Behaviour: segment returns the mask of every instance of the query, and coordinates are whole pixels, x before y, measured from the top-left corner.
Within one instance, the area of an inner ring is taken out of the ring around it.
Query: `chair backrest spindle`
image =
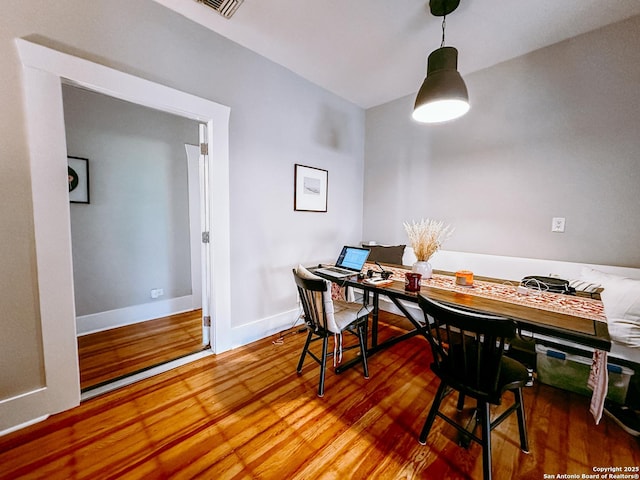
[[[429,340],[434,359],[432,368],[438,375],[446,378],[449,384],[471,396],[488,398],[492,403],[499,403],[501,394],[498,390],[501,362],[506,343],[515,336],[517,327],[515,321],[505,318],[457,309],[433,301],[423,296],[419,296],[419,303],[429,324]]]
[[[336,327],[333,315],[333,301],[331,297],[331,285],[329,281],[319,278],[304,278],[296,275],[294,269],[294,277],[305,316],[306,323],[315,331],[324,331],[334,333],[338,331]]]

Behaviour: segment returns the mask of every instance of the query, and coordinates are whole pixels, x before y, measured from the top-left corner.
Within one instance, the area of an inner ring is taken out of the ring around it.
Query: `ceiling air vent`
[[[197,0],[198,2],[210,7],[226,18],[230,18],[235,12],[244,0]]]

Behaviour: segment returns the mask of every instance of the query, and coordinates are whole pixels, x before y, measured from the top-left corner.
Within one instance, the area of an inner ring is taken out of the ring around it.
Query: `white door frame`
[[[230,315],[229,158],[228,151],[229,107],[195,96],[18,38],[16,44],[22,64],[34,217],[34,228],[43,358],[42,386],[31,391],[0,401],[0,433],[78,405],[81,400],[77,351],[66,161],[66,146],[61,83],[66,83],[137,104],[189,118],[206,124],[211,163],[209,180],[211,225],[215,227],[211,232],[211,258],[212,314],[214,327],[212,349],[216,353],[229,349]]]

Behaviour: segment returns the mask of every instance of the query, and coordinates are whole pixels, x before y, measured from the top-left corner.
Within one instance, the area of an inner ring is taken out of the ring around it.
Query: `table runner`
[[[450,275],[433,274],[432,279],[421,279],[421,285],[427,287],[433,287],[525,306],[553,312],[582,317],[598,321],[607,322],[602,302],[591,298],[537,291],[534,295],[524,295],[516,293],[519,282],[512,282],[506,281],[502,283],[474,280],[473,286],[460,286],[455,283],[455,277]],[[608,388],[607,352],[600,350],[594,350],[588,385],[593,391],[590,407],[591,412],[597,425],[601,419]],[[407,268],[384,266],[385,270],[392,272],[391,279],[405,283],[405,273],[409,272]],[[376,265],[367,263],[363,270],[380,270]]]
[[[525,295],[517,293],[518,282],[509,282],[499,283],[475,280],[473,286],[462,286],[456,285],[454,276],[449,275],[433,274],[432,279],[421,279],[421,285],[427,287],[433,287],[525,306],[553,312],[560,313],[606,322],[603,305],[601,301],[585,297],[544,292],[535,292],[535,294]],[[391,279],[405,283],[405,273],[411,270],[396,267],[384,266],[385,270],[392,272]],[[365,264],[364,270],[371,269],[375,271],[380,269],[376,266],[371,264]]]

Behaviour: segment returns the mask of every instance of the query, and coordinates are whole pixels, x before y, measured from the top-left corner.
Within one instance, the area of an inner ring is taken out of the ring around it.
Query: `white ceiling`
[[[418,91],[426,73],[426,56],[441,45],[441,19],[430,14],[427,0],[245,0],[231,19],[226,19],[211,9],[193,0],[155,0],[155,1],[277,63],[318,85],[364,108],[369,108]],[[446,45],[459,49],[459,71],[464,75],[621,20],[640,14],[640,0],[461,0],[458,9],[446,17]]]

